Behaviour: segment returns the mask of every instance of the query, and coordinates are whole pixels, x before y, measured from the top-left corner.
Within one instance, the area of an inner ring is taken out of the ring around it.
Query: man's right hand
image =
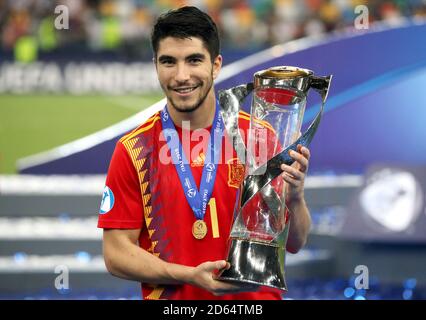
[[[202,288],[208,291],[217,296],[228,294],[232,294],[244,292],[251,292],[256,291],[260,288],[258,285],[243,283],[234,283],[223,281],[217,280],[215,274],[218,270],[227,269],[230,267],[229,263],[224,260],[220,260],[216,261],[210,262],[205,262],[199,265],[193,269],[193,273],[191,279],[191,284]]]
[[[104,229],[103,251],[106,265],[109,272],[114,275],[121,278],[138,281],[144,283],[167,284],[177,285],[187,283],[205,289],[217,296],[226,294],[253,291],[257,291],[258,285],[234,283],[216,280],[216,271],[226,268],[229,268],[229,264],[224,260],[220,260],[211,262],[205,262],[195,267],[187,266],[166,262],[154,255],[139,247],[137,243],[140,232],[139,230],[113,229]]]

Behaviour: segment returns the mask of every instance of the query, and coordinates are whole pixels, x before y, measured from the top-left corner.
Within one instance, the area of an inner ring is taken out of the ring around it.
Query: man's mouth
[[[187,94],[192,92],[199,86],[197,85],[195,86],[191,86],[175,88],[173,90],[178,93],[181,94]]]

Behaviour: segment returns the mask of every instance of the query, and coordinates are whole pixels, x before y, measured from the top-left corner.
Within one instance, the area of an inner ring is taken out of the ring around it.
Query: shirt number
[[[215,198],[211,198],[209,202],[210,210],[211,222],[212,228],[212,232],[213,238],[219,238],[220,236],[219,231],[218,220],[216,204]]]

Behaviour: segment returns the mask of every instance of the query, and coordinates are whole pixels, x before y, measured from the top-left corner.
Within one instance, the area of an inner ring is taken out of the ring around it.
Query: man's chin
[[[174,109],[179,112],[184,113],[188,113],[192,112],[196,110],[200,107],[201,103],[193,104],[183,104],[179,105],[179,104],[172,103]]]

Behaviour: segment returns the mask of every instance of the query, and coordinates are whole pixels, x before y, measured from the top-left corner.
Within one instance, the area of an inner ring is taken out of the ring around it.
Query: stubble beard
[[[189,113],[193,112],[199,108],[205,101],[213,85],[213,80],[210,80],[212,81],[208,84],[209,86],[206,91],[204,95],[205,96],[200,97],[192,106],[186,107],[181,107],[176,103],[172,97],[168,97],[172,107],[177,111],[183,113]],[[200,82],[199,87],[200,88],[204,87],[203,86],[203,82]]]

